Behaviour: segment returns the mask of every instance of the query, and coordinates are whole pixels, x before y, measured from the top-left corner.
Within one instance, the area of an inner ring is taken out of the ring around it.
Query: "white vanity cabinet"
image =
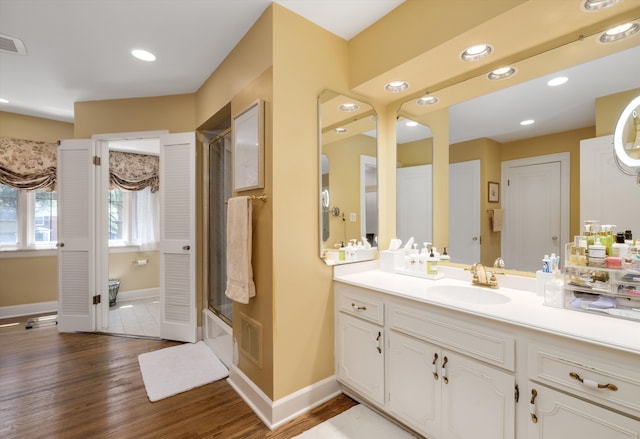
[[[392,298],[387,295],[337,282],[335,286],[337,314],[336,358],[338,378],[344,385],[420,434],[433,439],[464,438],[513,439],[515,434],[515,381],[514,374],[515,340],[511,334],[491,327],[479,325],[431,310],[429,306],[415,301]]]
[[[370,295],[359,293],[356,288],[346,286],[346,290],[338,294],[336,303],[338,310],[336,318],[336,354],[337,360],[336,367],[338,379],[369,400],[381,406],[384,404],[384,345],[383,306],[381,301],[373,299]]]
[[[529,343],[527,356],[529,377],[527,400],[530,406],[530,415],[527,428],[527,438],[562,439],[569,437],[619,439],[640,438],[640,372],[637,357],[612,350],[596,350],[578,343],[573,346],[535,342]]]

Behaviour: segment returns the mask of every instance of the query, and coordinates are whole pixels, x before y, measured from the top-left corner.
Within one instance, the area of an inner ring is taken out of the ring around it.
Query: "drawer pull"
[[[537,423],[538,419],[536,415],[536,409],[535,400],[537,396],[537,391],[533,388],[531,393],[530,408],[530,414],[532,423]]]
[[[446,366],[448,359],[445,355],[444,360],[442,366],[442,377],[445,384],[448,384],[448,380]]]
[[[435,380],[438,380],[439,376],[437,372],[437,366],[438,354],[436,353],[435,352],[434,357],[432,364],[433,376]]]
[[[380,346],[380,341],[382,333],[379,330],[378,333],[376,340],[377,342],[377,349],[379,353],[382,353],[381,344]]]
[[[353,303],[351,305],[354,311],[366,311],[366,306],[358,305],[357,305]]]
[[[595,381],[581,378],[577,373],[573,372],[569,373],[570,377],[579,381],[585,385],[585,387],[596,389],[608,389],[612,391],[617,391],[618,389],[616,385],[612,384],[600,384]]]

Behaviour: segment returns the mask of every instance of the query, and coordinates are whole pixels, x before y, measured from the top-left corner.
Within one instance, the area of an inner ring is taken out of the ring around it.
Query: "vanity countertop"
[[[487,289],[508,296],[510,300],[506,303],[488,304],[469,303],[440,293],[434,294],[433,287],[440,285],[455,285],[471,287],[470,274],[462,272],[470,279],[465,281],[447,277],[437,280],[430,280],[388,272],[377,269],[369,269],[364,271],[339,273],[334,273],[334,280],[340,282],[392,295],[422,302],[503,322],[601,345],[633,353],[640,354],[640,322],[552,307],[543,305],[543,297],[531,291],[501,287],[495,290]],[[475,286],[471,288],[488,289]]]

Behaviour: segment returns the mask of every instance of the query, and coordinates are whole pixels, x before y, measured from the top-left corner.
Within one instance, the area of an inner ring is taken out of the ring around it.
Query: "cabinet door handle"
[[[602,389],[608,389],[612,391],[617,391],[618,387],[613,384],[600,384],[595,381],[581,378],[577,373],[571,372],[569,374],[571,378],[575,379],[582,383],[587,387],[595,389],[595,388]]]
[[[446,366],[448,359],[446,355],[442,364],[442,377],[445,384],[448,384],[448,380]]]
[[[435,380],[438,380],[439,376],[437,372],[437,366],[438,354],[436,353],[435,352],[434,357],[432,364],[432,368],[433,376]]]
[[[378,331],[378,334],[376,339],[377,343],[377,349],[379,353],[382,353],[381,345],[380,341],[382,333],[380,332],[382,331]]]
[[[538,419],[536,415],[536,409],[535,400],[537,396],[537,391],[533,388],[531,393],[530,408],[530,414],[532,423],[537,423]]]
[[[357,305],[353,303],[351,305],[354,311],[366,311],[366,306],[361,305]]]
[[[184,250],[190,250],[190,246],[188,245],[186,245],[181,248]]]

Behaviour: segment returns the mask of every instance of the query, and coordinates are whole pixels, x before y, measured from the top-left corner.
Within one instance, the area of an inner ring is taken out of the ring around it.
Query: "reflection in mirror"
[[[622,172],[629,175],[635,175],[639,185],[640,183],[640,96],[637,96],[629,102],[622,112],[616,124],[614,132],[614,151],[616,163]]]
[[[429,127],[405,116],[399,116],[396,125],[397,164],[396,171],[396,237],[406,242],[413,237],[415,242],[421,247],[426,243],[432,243],[432,177],[433,137]]]
[[[377,183],[377,142],[376,115],[372,106],[362,101],[330,91],[325,91],[318,97],[320,164],[321,164],[319,189],[320,193],[320,256],[329,264],[352,262],[374,258],[378,232]],[[357,252],[340,251],[352,243],[357,246],[359,240],[360,246]]]
[[[501,255],[509,268],[530,272],[538,270],[543,254],[562,254],[564,243],[580,232],[581,201],[580,188],[576,183],[582,173],[574,164],[580,155],[581,143],[613,131],[610,124],[602,125],[621,110],[614,103],[617,95],[628,93],[639,85],[633,65],[640,56],[640,47],[634,47],[503,89],[450,107],[450,163],[475,160],[480,162],[479,188],[483,192],[478,205],[481,237],[470,233],[467,240],[477,242],[481,250],[480,258],[483,264],[490,265]],[[489,181],[500,182],[499,201],[494,203],[488,201],[487,186]],[[503,221],[499,230],[493,231],[490,215],[500,210]],[[561,75],[569,79],[562,85],[553,87],[547,82]],[[450,213],[450,232],[463,230],[453,224],[453,219],[466,217]],[[455,204],[454,183],[450,183],[450,209]],[[633,227],[628,221],[620,220],[617,227]],[[534,120],[532,125],[520,125],[526,119]],[[458,252],[451,251],[453,262],[457,259]],[[601,216],[600,221],[607,223],[607,219]],[[603,82],[602,77],[612,78]]]

